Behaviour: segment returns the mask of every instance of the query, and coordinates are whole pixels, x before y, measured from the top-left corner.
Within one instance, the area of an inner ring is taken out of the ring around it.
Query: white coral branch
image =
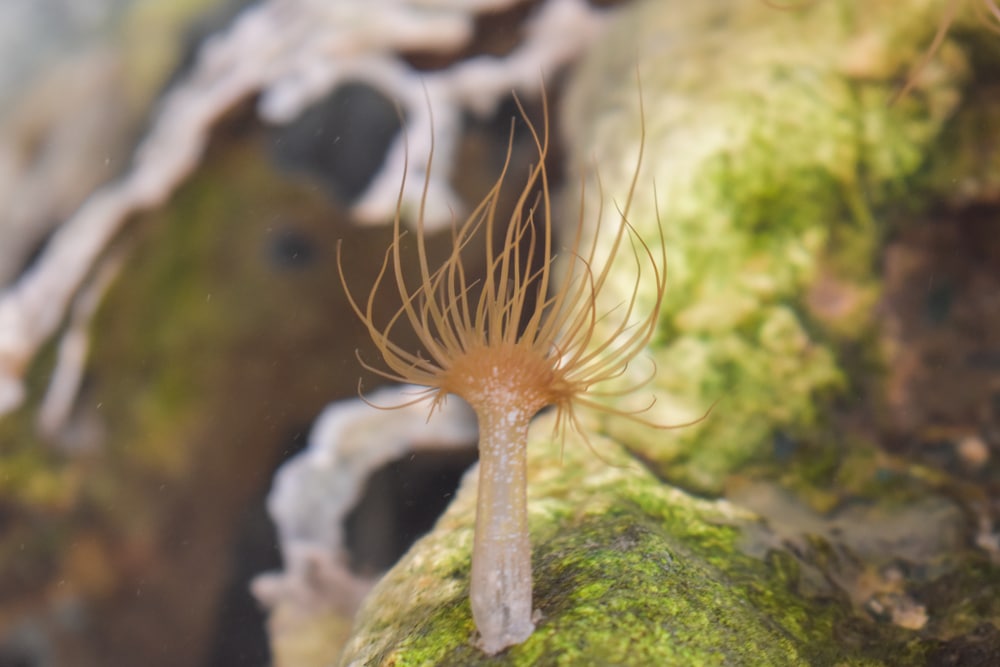
[[[284,601],[301,607],[334,606],[344,613],[351,614],[369,585],[349,572],[342,528],[344,519],[360,498],[367,480],[378,468],[413,451],[472,447],[477,439],[476,419],[471,409],[459,399],[449,400],[429,419],[424,403],[388,411],[378,410],[371,405],[398,405],[412,400],[415,393],[422,393],[426,388],[403,385],[382,389],[369,395],[370,404],[356,399],[330,404],[315,422],[306,449],[282,465],[276,474],[267,502],[268,511],[277,527],[285,571],[262,575],[253,582],[252,589],[262,603],[272,607]]]

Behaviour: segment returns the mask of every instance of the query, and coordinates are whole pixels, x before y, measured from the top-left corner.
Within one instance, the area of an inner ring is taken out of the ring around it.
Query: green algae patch
[[[947,39],[909,96],[889,102],[932,37],[945,4],[929,0],[889,1],[825,0],[782,11],[762,2],[709,1],[694,3],[640,2],[630,8],[582,64],[566,95],[565,134],[576,138],[570,157],[580,171],[600,169],[600,188],[591,175],[586,203],[591,214],[602,206],[604,220],[616,220],[615,202],[624,198],[641,142],[646,152],[628,220],[655,252],[662,234],[667,249],[669,281],[660,329],[649,351],[657,369],[651,388],[657,403],[643,416],[662,424],[689,422],[718,400],[714,413],[700,426],[664,434],[621,419],[608,419],[604,428],[652,464],[663,477],[698,492],[719,493],[727,474],[769,453],[775,431],[810,433],[824,425],[824,405],[847,386],[848,373],[838,358],[838,343],[871,334],[873,307],[881,290],[875,270],[888,215],[922,200],[913,194],[944,128],[960,104],[971,66],[961,43]],[[605,309],[627,300],[636,273],[625,257],[607,289]],[[648,370],[639,365],[621,384],[635,383]],[[640,123],[637,70],[641,83],[646,125]],[[628,408],[642,408],[650,398],[639,391]]]
[[[656,523],[646,520],[634,509],[601,516],[592,515],[569,526],[572,532],[564,532],[543,545],[544,556],[537,570],[536,601],[552,620],[542,623],[538,633],[549,634],[543,653],[532,660],[544,662],[546,656],[569,656],[554,664],[580,664],[589,658],[604,664],[746,664],[757,660],[774,664],[801,664],[801,653],[754,602],[746,590],[735,589],[726,577]]]
[[[598,459],[579,436],[569,436],[564,445],[551,440],[552,415],[534,424],[529,445],[529,501],[536,631],[527,641],[489,658],[473,646],[474,628],[468,603],[468,572],[477,489],[476,470],[470,471],[446,514],[376,586],[363,605],[340,661],[340,665],[817,665],[924,665],[931,656],[968,653],[994,640],[970,635],[970,624],[996,618],[996,598],[988,593],[997,569],[963,551],[959,507],[947,499],[929,494],[923,501],[897,506],[859,506],[828,515],[817,513],[768,482],[754,483],[734,492],[735,501],[702,499],[663,483],[619,445],[592,435],[590,444],[606,460]],[[907,622],[928,622],[919,603],[932,595],[939,603],[925,633],[906,627]],[[895,572],[906,563],[914,570],[903,580]]]
[[[422,539],[379,583],[362,608],[341,665],[567,665],[590,664],[639,665],[808,665],[837,656],[851,663],[852,652],[836,646],[835,629],[851,618],[849,604],[832,604],[828,598],[811,601],[795,593],[794,566],[774,567],[773,561],[741,553],[742,526],[756,523],[756,516],[725,501],[704,501],[665,485],[610,442],[591,438],[611,465],[596,458],[579,438],[569,437],[560,458],[560,445],[545,437],[551,429],[551,416],[534,425],[529,450],[529,507],[533,549],[534,601],[539,617],[536,632],[524,643],[489,659],[470,644],[474,628],[468,603],[468,566],[477,491],[475,471],[470,472],[451,507],[430,535]]]

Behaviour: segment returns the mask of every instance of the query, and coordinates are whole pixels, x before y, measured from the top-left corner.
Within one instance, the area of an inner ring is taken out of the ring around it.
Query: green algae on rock
[[[769,449],[774,431],[807,432],[819,425],[821,400],[844,386],[844,374],[835,357],[833,340],[860,334],[869,326],[878,287],[873,270],[882,232],[875,220],[896,199],[909,197],[913,178],[926,162],[926,154],[960,99],[959,89],[969,69],[962,51],[947,41],[907,97],[890,106],[891,95],[934,33],[942,3],[930,0],[888,1],[822,0],[796,10],[779,11],[762,2],[709,1],[694,3],[641,2],[632,7],[582,65],[567,94],[565,128],[578,166],[597,156],[605,191],[617,191],[628,177],[629,154],[636,151],[640,128],[630,120],[638,97],[629,74],[639,63],[648,116],[645,145],[651,160],[639,181],[631,221],[645,239],[656,222],[653,187],[667,239],[669,282],[659,333],[649,350],[658,370],[653,389],[658,401],[647,417],[662,423],[685,421],[719,398],[719,406],[704,427],[661,435],[612,418],[605,427],[669,479],[692,489],[718,493],[726,474]],[[597,187],[588,187],[588,204],[596,207]]]
[[[768,514],[767,520],[731,501],[700,499],[662,483],[618,445],[592,435],[592,444],[605,460],[598,459],[577,436],[562,443],[551,438],[552,414],[534,424],[529,449],[529,506],[536,604],[541,614],[535,633],[526,642],[489,659],[468,641],[473,628],[466,590],[476,492],[476,472],[469,473],[455,501],[430,535],[422,539],[373,590],[361,609],[340,665],[637,665],[924,665],[930,658],[975,650],[975,640],[962,641],[983,620],[999,617],[1000,601],[988,593],[1000,583],[1000,570],[962,547],[961,511],[953,501],[925,490],[923,499],[909,504],[858,504],[823,518],[767,482],[742,488],[733,497]],[[932,592],[940,605],[928,610],[922,604]],[[996,637],[985,636],[984,647],[996,646]],[[916,633],[926,623],[933,632]]]
[[[477,489],[475,470],[468,474],[453,504],[435,527],[379,582],[363,605],[341,659],[341,666],[608,665],[924,665],[933,656],[968,650],[959,634],[1000,613],[995,596],[974,593],[976,584],[996,587],[1000,571],[962,548],[961,510],[948,498],[930,495],[909,505],[861,505],[823,518],[767,482],[743,487],[733,497],[767,513],[767,519],[731,501],[701,499],[664,484],[617,443],[591,435],[598,459],[578,435],[562,443],[552,438],[553,414],[534,423],[528,447],[529,505],[537,628],[528,641],[488,658],[469,641],[474,627],[467,598],[468,572]],[[921,604],[928,592],[951,584],[955,590],[936,593],[943,606],[929,611]],[[915,633],[928,622],[937,629],[929,635]],[[901,573],[907,566],[919,572],[914,576]]]
[[[526,642],[490,659],[468,642],[473,626],[467,598],[468,562],[476,495],[474,471],[468,475],[457,498],[430,535],[422,539],[376,587],[362,608],[341,665],[569,665],[592,664],[637,665],[805,665],[851,653],[835,647],[834,628],[847,617],[844,608],[828,604],[812,606],[796,597],[782,568],[739,552],[740,525],[754,523],[755,516],[724,501],[703,501],[662,484],[615,445],[595,437],[593,444],[612,465],[595,458],[578,437],[568,437],[564,447],[550,438],[551,414],[534,424],[529,450],[529,520],[532,534],[536,605],[541,614],[536,631]]]

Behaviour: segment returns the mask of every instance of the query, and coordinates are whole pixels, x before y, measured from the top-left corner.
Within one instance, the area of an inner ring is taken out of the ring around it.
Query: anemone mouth
[[[494,346],[478,346],[455,359],[451,366],[442,374],[439,386],[440,391],[459,395],[478,411],[482,409],[503,404],[519,405],[524,412],[532,414],[559,400],[554,389],[558,384],[553,359],[538,353],[535,349],[514,344],[502,344]]]

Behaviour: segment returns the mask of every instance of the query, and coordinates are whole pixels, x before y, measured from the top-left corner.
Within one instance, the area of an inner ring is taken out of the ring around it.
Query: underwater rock
[[[604,427],[673,482],[699,492],[720,493],[726,475],[770,450],[774,431],[810,432],[822,423],[818,406],[845,386],[844,370],[836,358],[835,341],[864,334],[880,290],[874,271],[885,209],[910,198],[919,170],[931,160],[927,154],[960,101],[960,88],[968,78],[968,59],[956,43],[946,40],[905,98],[889,103],[937,29],[944,3],[927,0],[864,2],[825,0],[782,11],[764,2],[709,1],[696,3],[639,2],[630,9],[583,62],[567,92],[564,125],[576,171],[590,173],[585,203],[591,212],[601,204],[592,162],[596,161],[604,194],[624,192],[643,131],[638,121],[637,68],[646,111],[645,150],[650,157],[638,181],[630,220],[644,239],[655,239],[658,223],[666,236],[669,279],[659,334],[649,349],[657,370],[652,386],[657,402],[644,416],[657,423],[689,422],[717,400],[718,408],[702,427],[663,433],[610,417]],[[641,408],[650,398],[640,391],[624,407]],[[627,300],[631,284],[626,282],[607,302]],[[603,198],[603,218],[614,219],[616,202]],[[640,363],[622,385],[649,371]],[[574,204],[565,218],[575,219],[576,192],[566,198]]]
[[[429,536],[424,538],[380,581],[362,607],[341,661],[341,665],[533,665],[566,664],[662,665],[745,664],[792,665],[818,664],[839,652],[832,631],[847,617],[843,608],[829,604],[813,608],[791,590],[795,572],[740,551],[741,528],[755,524],[756,516],[724,500],[702,500],[665,485],[613,443],[591,435],[593,451],[578,437],[568,438],[564,447],[550,438],[552,414],[534,423],[529,450],[529,520],[533,547],[534,603],[540,615],[535,632],[527,641],[489,659],[469,641],[474,630],[468,602],[469,554],[473,537],[477,470],[470,470],[454,502]]]

